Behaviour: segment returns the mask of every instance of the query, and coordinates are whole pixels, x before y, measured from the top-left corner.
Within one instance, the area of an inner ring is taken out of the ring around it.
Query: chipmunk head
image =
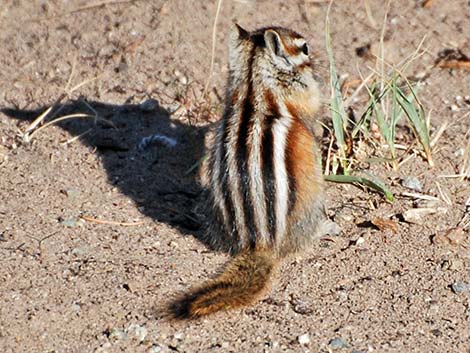
[[[317,83],[314,78],[314,73],[309,56],[309,50],[306,40],[298,33],[289,29],[278,27],[268,27],[249,32],[235,24],[231,30],[229,50],[229,64],[231,81],[236,84],[245,80],[250,80],[258,87],[265,87],[270,88],[281,97],[285,98],[302,108],[307,113],[313,113],[318,109],[320,96]]]

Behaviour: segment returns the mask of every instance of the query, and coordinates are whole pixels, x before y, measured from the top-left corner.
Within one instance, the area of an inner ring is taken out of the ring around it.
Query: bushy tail
[[[276,262],[271,252],[257,251],[242,253],[234,257],[226,266],[224,270],[219,276],[187,294],[183,297],[171,303],[169,309],[172,316],[176,318],[196,318],[223,310],[227,310],[252,304],[262,295],[268,286],[269,280],[274,269]]]

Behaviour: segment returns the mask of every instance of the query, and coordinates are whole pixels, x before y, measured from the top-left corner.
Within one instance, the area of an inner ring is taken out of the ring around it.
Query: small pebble
[[[74,303],[71,308],[74,312],[78,314],[79,312],[80,314],[81,308],[80,304],[76,303]]]
[[[458,271],[464,268],[464,264],[462,260],[458,259],[457,259],[450,261],[450,263],[449,270],[456,271]]]
[[[72,249],[71,254],[75,256],[82,256],[88,253],[88,248],[86,247],[79,247],[77,248]]]
[[[422,191],[422,185],[420,181],[415,177],[411,176],[405,176],[401,181],[402,186],[403,186],[409,189],[420,192]]]
[[[150,112],[156,110],[158,107],[158,102],[154,99],[148,99],[139,104],[140,111],[141,110],[145,112]]]
[[[344,339],[340,338],[334,338],[336,339],[332,339],[329,343],[329,346],[333,349],[338,349],[345,348],[349,347],[349,345]]]
[[[352,350],[351,353],[364,353],[362,351],[358,350]]]
[[[363,237],[359,237],[355,242],[355,245],[360,245],[364,243],[365,243],[365,239]]]
[[[188,78],[178,70],[175,70],[174,73],[178,80],[178,81],[184,85],[186,85],[188,82]]]
[[[274,350],[277,350],[280,346],[279,342],[277,341],[274,341],[270,342],[269,346]]]
[[[70,218],[72,219],[61,220],[60,223],[66,227],[72,228],[78,226],[78,221],[76,219]]]
[[[178,332],[174,334],[174,338],[178,340],[183,340],[184,338],[184,333],[180,332]]]
[[[464,293],[470,291],[470,284],[468,284],[464,282],[454,282],[451,286],[452,291],[456,294],[459,294]]]
[[[310,343],[310,338],[308,333],[301,335],[298,337],[298,340],[299,344],[304,345],[306,345]]]
[[[137,339],[139,342],[143,342],[145,339],[148,333],[148,331],[145,326],[143,326],[135,324],[131,324],[126,330],[127,334],[132,335],[137,338]]]
[[[71,188],[63,191],[63,192],[67,197],[72,198],[77,198],[79,196],[80,192],[78,189]]]
[[[119,340],[123,340],[127,339],[127,335],[125,331],[121,329],[117,329],[115,328],[110,330],[109,337],[108,335],[109,340],[115,340],[115,341]]]

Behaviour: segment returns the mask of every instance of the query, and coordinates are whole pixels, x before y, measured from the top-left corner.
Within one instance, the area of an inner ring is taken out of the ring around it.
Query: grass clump
[[[329,14],[329,7],[326,18],[326,48],[329,60],[330,74],[330,108],[335,146],[334,154],[329,150],[325,173],[329,181],[353,183],[357,183],[381,192],[389,201],[394,198],[383,182],[374,176],[352,176],[358,164],[355,155],[355,146],[364,145],[372,147],[372,153],[368,150],[367,155],[383,155],[382,161],[389,165],[395,170],[399,170],[399,156],[397,152],[398,148],[408,151],[413,150],[413,146],[402,146],[397,143],[397,133],[398,123],[405,118],[407,123],[415,135],[415,139],[421,147],[419,151],[432,167],[431,144],[429,134],[429,125],[423,107],[418,98],[418,88],[409,81],[403,74],[410,63],[420,56],[421,43],[416,51],[400,65],[393,67],[386,64],[384,59],[383,40],[387,15],[385,15],[379,49],[380,55],[377,59],[376,65],[377,69],[371,69],[371,73],[361,83],[354,95],[364,88],[367,94],[363,112],[357,120],[351,119],[346,112],[347,101],[343,94],[335,63],[331,42]]]

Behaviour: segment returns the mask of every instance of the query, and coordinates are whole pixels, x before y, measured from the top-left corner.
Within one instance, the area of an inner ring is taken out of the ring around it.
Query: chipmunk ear
[[[248,39],[249,37],[249,33],[238,24],[236,23],[234,23],[232,29],[232,31],[236,32],[238,36],[238,39]]]
[[[286,51],[284,47],[283,43],[279,35],[276,31],[272,29],[267,29],[264,34],[264,38],[266,46],[271,53],[277,56],[284,58],[286,57]]]
[[[241,63],[246,51],[248,40],[250,35],[248,31],[247,31],[234,22],[230,29],[229,40],[229,69],[238,71],[238,66]]]
[[[240,44],[240,42],[244,40],[249,38],[249,33],[244,29],[236,23],[233,23],[233,24],[230,29],[229,42],[230,49],[235,48]]]

